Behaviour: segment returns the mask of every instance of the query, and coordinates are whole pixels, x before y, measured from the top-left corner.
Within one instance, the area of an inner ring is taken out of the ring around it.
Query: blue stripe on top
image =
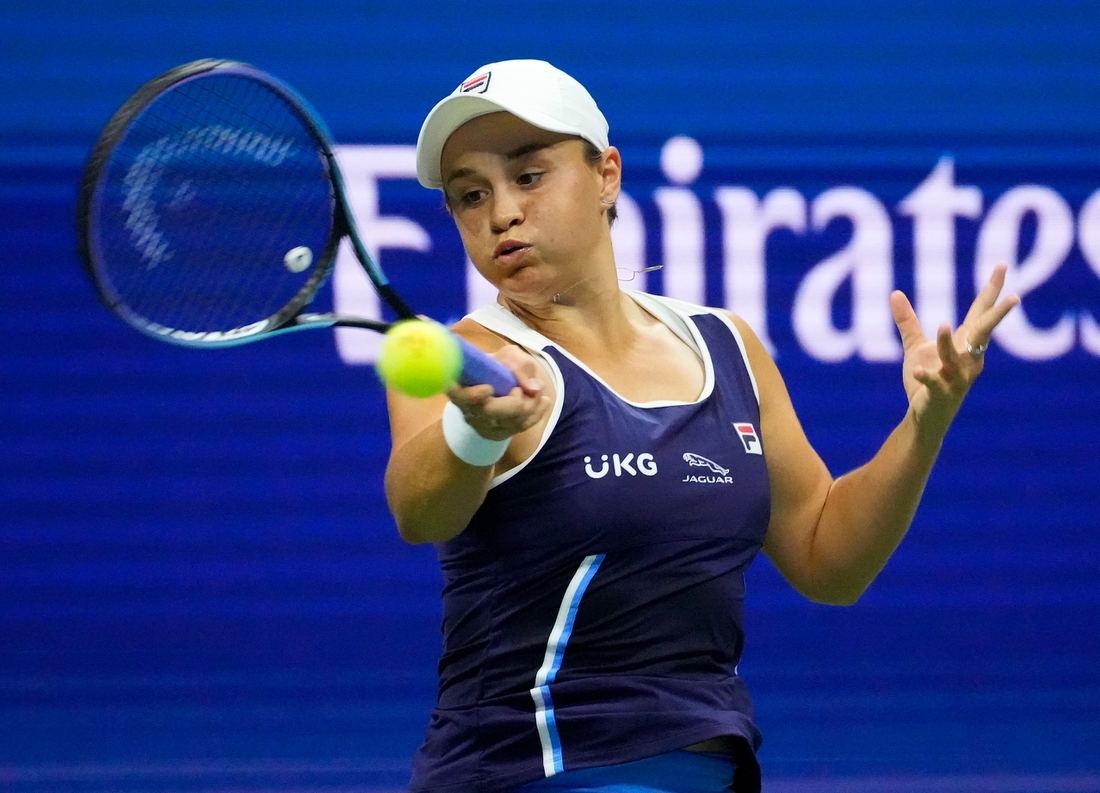
[[[585,557],[567,588],[549,637],[543,663],[536,675],[535,686],[530,691],[536,707],[535,717],[542,748],[544,774],[549,777],[564,770],[560,738],[555,721],[550,686],[559,671],[567,644],[571,635],[576,614],[585,591],[606,555],[599,554]]]

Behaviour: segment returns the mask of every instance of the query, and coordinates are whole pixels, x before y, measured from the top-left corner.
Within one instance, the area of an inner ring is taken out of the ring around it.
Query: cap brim
[[[438,103],[429,114],[422,127],[417,144],[417,176],[420,183],[427,188],[442,189],[441,155],[447,141],[458,128],[475,118],[497,112],[507,112],[535,126],[549,131],[581,136],[578,131],[542,113],[528,109],[506,106],[481,96],[465,95],[451,95]]]
[[[440,168],[441,154],[447,140],[454,131],[467,122],[480,116],[500,111],[504,109],[495,103],[478,96],[452,95],[440,101],[431,111],[422,126],[417,144],[417,174],[419,182],[426,187],[438,189],[442,188],[442,178]]]

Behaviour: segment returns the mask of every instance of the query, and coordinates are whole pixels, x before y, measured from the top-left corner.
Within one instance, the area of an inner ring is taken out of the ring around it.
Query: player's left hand
[[[978,294],[961,325],[953,333],[948,323],[941,326],[934,341],[924,335],[915,312],[906,296],[900,291],[893,292],[890,298],[891,310],[900,333],[904,351],[903,372],[904,387],[920,431],[929,438],[942,439],[969,389],[983,368],[985,350],[997,325],[1020,300],[1015,294],[997,302],[1004,285],[1007,267],[1003,264],[996,267],[989,281]]]

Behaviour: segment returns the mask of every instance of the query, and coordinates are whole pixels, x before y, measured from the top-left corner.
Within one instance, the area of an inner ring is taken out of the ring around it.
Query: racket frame
[[[77,203],[77,236],[79,258],[102,303],[125,322],[153,338],[185,346],[202,348],[234,346],[289,331],[339,326],[356,327],[385,332],[393,323],[333,313],[302,313],[332,272],[341,239],[347,238],[354,253],[381,299],[397,314],[399,320],[416,316],[389,283],[387,276],[369,254],[360,237],[346,194],[344,179],[334,153],[331,132],[306,98],[283,81],[244,62],[220,59],[201,59],[173,68],[141,86],[111,117],[93,148],[83,173]],[[271,316],[240,327],[222,331],[190,331],[165,327],[133,311],[115,291],[96,263],[100,260],[96,239],[98,198],[112,153],[123,140],[131,126],[153,102],[165,92],[214,72],[237,75],[256,81],[277,95],[302,123],[325,161],[334,204],[328,240],[313,265],[313,272],[292,299]]]

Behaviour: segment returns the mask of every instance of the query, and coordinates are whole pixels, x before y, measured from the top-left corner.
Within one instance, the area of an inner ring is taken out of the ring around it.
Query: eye
[[[537,171],[523,171],[517,179],[518,184],[525,186],[531,186],[537,184],[543,176],[543,172]]]
[[[458,198],[458,204],[464,207],[468,207],[475,206],[483,200],[486,194],[486,191],[479,189],[472,188],[467,190],[460,192]]]

